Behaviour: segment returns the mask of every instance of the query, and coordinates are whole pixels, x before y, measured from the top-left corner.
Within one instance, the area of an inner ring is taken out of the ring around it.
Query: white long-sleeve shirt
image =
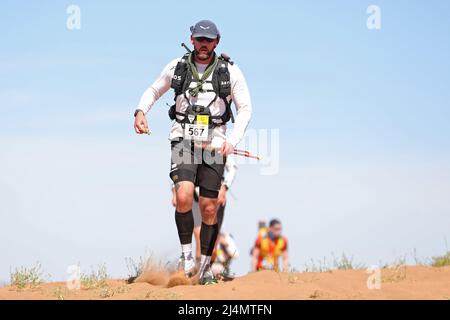
[[[235,121],[233,129],[230,135],[226,138],[226,125],[218,126],[213,129],[211,143],[213,148],[219,147],[224,143],[225,139],[235,147],[242,139],[251,117],[252,107],[250,96],[246,81],[239,67],[235,64],[229,64],[228,67],[230,74],[231,90],[231,94],[227,99],[232,99],[236,109]],[[175,68],[181,57],[171,61],[163,70],[160,75],[156,80],[143,94],[138,105],[138,110],[143,111],[145,115],[160,97],[170,89],[172,79],[174,75]],[[197,97],[191,97],[187,91],[186,96],[189,100],[191,104],[196,104],[206,106],[215,98],[215,92],[200,92]],[[225,112],[226,108],[224,101],[218,97],[215,102],[209,108],[212,116],[220,116]],[[173,140],[183,136],[183,130],[180,123],[174,121],[168,139]],[[184,113],[189,104],[183,94],[177,96],[176,103],[176,111]],[[206,64],[196,64],[200,79],[207,66]],[[211,83],[206,83],[202,85],[204,90],[213,89]],[[190,87],[196,86],[193,81]],[[207,80],[212,80],[212,74]]]

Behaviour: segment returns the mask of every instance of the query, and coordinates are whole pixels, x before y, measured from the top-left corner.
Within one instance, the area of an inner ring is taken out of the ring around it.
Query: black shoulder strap
[[[187,59],[189,59],[189,53],[186,53],[180,60],[177,64],[175,68],[174,75],[172,79],[171,86],[171,88],[173,88],[175,92],[175,97],[180,94],[181,94],[183,89],[186,77],[188,70],[188,66]]]
[[[226,122],[230,120],[234,123],[234,117],[231,108],[232,100],[228,101],[227,99],[231,94],[231,86],[230,73],[228,67],[229,61],[225,59],[221,55],[219,58],[219,62],[213,75],[212,83],[214,90],[220,99],[221,98],[223,100],[226,107],[226,110],[223,116],[223,121]]]
[[[231,93],[231,89],[230,74],[228,68],[228,62],[221,57],[218,57],[219,61],[214,72],[212,82],[214,90],[220,98],[224,98],[228,97]]]

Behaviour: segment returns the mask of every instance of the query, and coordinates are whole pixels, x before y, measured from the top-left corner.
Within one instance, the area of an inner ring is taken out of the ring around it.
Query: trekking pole
[[[258,155],[251,154],[249,151],[244,150],[234,149],[232,153],[233,154],[237,156],[241,156],[258,160],[263,160],[261,159],[263,158]],[[213,150],[217,151],[221,149],[219,148],[207,147],[203,149],[211,151]]]
[[[234,155],[241,156],[258,160],[262,160],[262,157],[258,155],[255,155],[246,150],[234,149],[233,152]],[[225,135],[220,132],[217,132],[217,134],[221,136],[225,141],[227,138]]]
[[[234,155],[237,155],[246,157],[255,159],[260,160],[263,158],[258,155],[254,155],[249,152],[250,151],[235,149],[233,152]]]

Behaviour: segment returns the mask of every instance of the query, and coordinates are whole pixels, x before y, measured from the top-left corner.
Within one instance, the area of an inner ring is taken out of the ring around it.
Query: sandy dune
[[[83,290],[68,290],[63,282],[45,283],[36,288],[30,288],[19,291],[11,287],[0,288],[0,299],[167,299],[446,299],[450,299],[450,267],[435,268],[427,267],[404,267],[400,268],[381,270],[381,289],[367,289],[368,275],[365,270],[353,270],[316,273],[278,273],[267,271],[249,274],[229,282],[222,282],[217,285],[208,286],[188,285],[181,285],[168,288],[164,284],[154,285],[147,283],[136,283],[127,285],[124,280],[108,280],[106,288]]]

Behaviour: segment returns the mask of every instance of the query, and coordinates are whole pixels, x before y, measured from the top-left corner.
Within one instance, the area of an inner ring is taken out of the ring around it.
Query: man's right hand
[[[134,127],[137,134],[145,134],[149,132],[148,124],[144,114],[142,111],[139,111],[136,115],[135,120]]]

